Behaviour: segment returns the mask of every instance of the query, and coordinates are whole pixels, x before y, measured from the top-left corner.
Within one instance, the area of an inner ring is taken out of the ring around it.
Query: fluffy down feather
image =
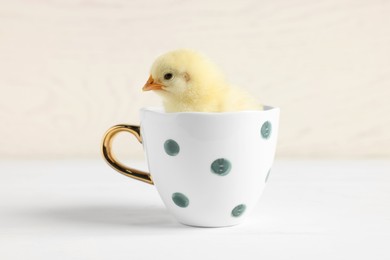
[[[156,59],[151,68],[149,79],[143,88],[144,91],[152,90],[162,97],[164,107],[166,112],[184,112],[188,111],[209,112],[221,112],[251,110],[262,110],[263,106],[256,101],[251,95],[241,89],[232,86],[227,83],[224,76],[216,66],[206,57],[196,51],[185,49],[180,49],[163,54]]]

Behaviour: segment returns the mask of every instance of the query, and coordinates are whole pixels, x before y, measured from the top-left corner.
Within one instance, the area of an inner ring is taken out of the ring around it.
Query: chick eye
[[[164,79],[167,80],[169,80],[173,78],[173,74],[171,73],[167,73],[164,75]]]

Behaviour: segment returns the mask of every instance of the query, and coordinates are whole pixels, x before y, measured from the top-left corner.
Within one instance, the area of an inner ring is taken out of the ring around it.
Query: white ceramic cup
[[[235,225],[243,221],[255,206],[263,190],[273,163],[276,148],[279,120],[279,108],[270,107],[266,106],[263,111],[247,111],[216,113],[194,112],[165,113],[162,108],[144,108],[140,110],[141,126],[127,125],[118,125],[111,128],[105,134],[102,147],[104,158],[114,169],[127,176],[155,185],[165,205],[171,214],[180,222],[187,225],[205,227],[218,227]],[[141,171],[125,166],[115,159],[111,151],[113,136],[122,131],[126,131],[135,135],[139,141],[143,143],[150,173]]]

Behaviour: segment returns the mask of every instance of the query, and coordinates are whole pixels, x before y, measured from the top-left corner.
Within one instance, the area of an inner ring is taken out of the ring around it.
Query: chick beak
[[[143,91],[156,90],[162,90],[163,85],[159,83],[156,83],[151,75],[150,76],[146,83],[142,89]]]

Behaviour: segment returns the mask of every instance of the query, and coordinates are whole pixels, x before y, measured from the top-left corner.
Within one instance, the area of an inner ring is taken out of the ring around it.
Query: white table
[[[154,187],[127,178],[115,172],[101,160],[77,161],[0,161],[0,259],[52,259],[136,259],[267,259],[333,259],[390,259],[390,161],[276,161],[264,192],[255,210],[245,224],[227,228],[196,228],[184,226],[176,222],[166,211]],[[138,162],[138,167],[145,168],[144,163]]]

